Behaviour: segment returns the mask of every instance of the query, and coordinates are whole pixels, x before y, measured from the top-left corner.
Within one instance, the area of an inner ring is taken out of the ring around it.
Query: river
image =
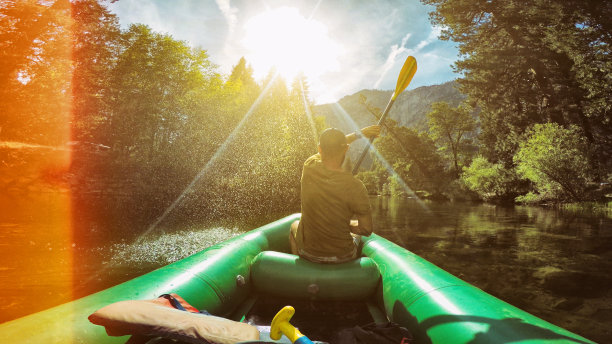
[[[371,201],[374,210],[375,232],[427,259],[451,273],[516,306],[595,341],[604,342],[612,338],[612,246],[612,215],[574,212],[537,207],[479,204],[422,202],[412,199],[373,197]],[[201,224],[178,228],[159,227],[146,237],[135,242],[127,213],[124,225],[110,231],[105,227],[104,214],[86,216],[80,210],[77,215],[73,209],[81,209],[67,192],[45,192],[26,196],[0,195],[0,323],[80,297],[124,281],[187,256],[204,248],[287,214],[270,214],[267,218],[241,219],[222,225]]]

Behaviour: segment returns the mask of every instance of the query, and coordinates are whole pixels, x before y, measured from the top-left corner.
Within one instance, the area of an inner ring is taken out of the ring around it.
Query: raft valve
[[[274,340],[278,340],[281,338],[281,334],[283,334],[289,338],[293,344],[314,344],[309,338],[305,336],[297,329],[289,323],[289,321],[295,313],[295,309],[291,306],[285,306],[276,314],[271,323],[270,338]]]

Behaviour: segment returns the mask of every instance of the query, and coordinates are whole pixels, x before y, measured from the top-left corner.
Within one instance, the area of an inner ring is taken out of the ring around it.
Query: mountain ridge
[[[456,89],[457,84],[454,80],[439,85],[423,86],[404,92],[398,96],[389,114],[389,118],[397,121],[399,126],[414,127],[421,130],[426,129],[426,115],[429,111],[432,103],[446,100],[451,106],[457,106],[466,97]],[[375,124],[377,120],[360,101],[360,95],[365,96],[370,104],[383,110],[387,104],[393,92],[392,90],[364,89],[352,94],[342,97],[338,102],[315,105],[314,110],[315,114],[326,118],[328,124],[332,126],[338,124],[338,129],[353,131],[356,127],[344,124],[345,119],[336,118],[341,115],[335,105],[339,104],[355,122],[358,127]]]
[[[406,91],[399,95],[389,113],[388,118],[395,120],[398,125],[423,130],[428,130],[426,114],[431,111],[431,103],[444,101],[449,103],[453,108],[458,105],[467,97],[458,91],[456,81],[454,80],[439,85],[423,86]],[[315,116],[321,116],[325,118],[327,127],[335,127],[346,133],[352,132],[363,127],[376,124],[378,120],[366,107],[360,100],[361,96],[365,96],[368,103],[377,108],[382,112],[386,106],[393,92],[381,90],[365,89],[343,97],[338,102],[318,105],[314,106],[313,111]],[[352,161],[356,160],[366,144],[365,140],[357,140],[351,147],[348,154]],[[368,167],[372,163],[369,157],[364,163],[364,167]]]

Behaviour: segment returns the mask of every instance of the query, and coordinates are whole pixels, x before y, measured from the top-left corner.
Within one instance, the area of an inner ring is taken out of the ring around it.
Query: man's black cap
[[[347,143],[346,138],[343,132],[338,129],[334,128],[328,128],[322,132],[320,136],[319,143],[324,154],[333,154],[338,152],[342,150],[346,147]]]

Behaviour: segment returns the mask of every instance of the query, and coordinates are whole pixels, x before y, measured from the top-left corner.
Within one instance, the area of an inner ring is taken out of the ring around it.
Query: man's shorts
[[[330,263],[330,264],[347,262],[358,258],[360,254],[359,249],[361,242],[361,236],[351,233],[353,240],[353,248],[352,252],[348,255],[339,257],[335,256],[330,256],[322,257],[311,254],[298,246],[298,250],[299,256],[313,262],[318,263]],[[295,240],[297,233],[297,229],[291,228],[291,232]]]

